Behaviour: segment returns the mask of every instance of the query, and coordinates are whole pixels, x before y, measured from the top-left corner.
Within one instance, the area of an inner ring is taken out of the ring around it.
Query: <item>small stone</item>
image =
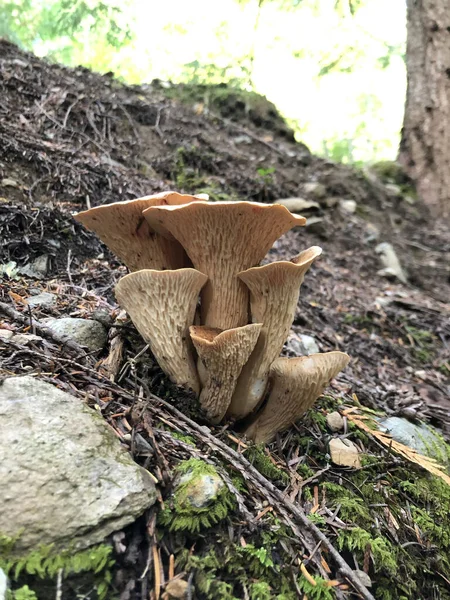
[[[322,183],[316,182],[308,182],[303,185],[303,189],[306,194],[314,197],[317,199],[321,199],[325,198],[326,194],[326,187]]]
[[[427,377],[427,372],[424,370],[416,370],[414,373],[415,376],[423,380],[425,380]]]
[[[353,572],[364,586],[367,587],[371,587],[372,583],[371,579],[368,574],[361,570],[353,570]]]
[[[44,340],[41,336],[33,334],[24,334],[18,333],[20,334],[15,334],[12,339],[12,341],[20,345],[24,345],[25,346],[32,342],[36,342]]]
[[[28,264],[20,268],[19,271],[22,275],[26,275],[38,279],[43,279],[47,274],[49,266],[49,254],[45,254],[38,257]]]
[[[331,459],[334,464],[355,468],[360,468],[359,450],[354,443],[347,439],[344,440],[340,438],[332,438],[329,444]]]
[[[320,209],[320,205],[316,202],[303,199],[304,198],[291,198],[279,199],[275,201],[276,204],[280,204],[284,206],[292,213],[301,213],[308,210],[315,209]]]
[[[20,185],[14,180],[10,178],[4,178],[0,181],[0,185],[5,187],[20,188]]]
[[[298,334],[291,332],[285,345],[287,350],[296,356],[307,356],[311,354],[319,353],[320,351],[316,341],[313,337],[305,334]]]
[[[327,227],[325,220],[321,217],[317,217],[313,216],[314,217],[308,217],[305,225],[308,232],[314,233],[323,239],[328,239],[329,235],[329,230]]]
[[[187,592],[189,585],[185,580],[181,579],[173,579],[167,583],[166,590],[170,597],[178,599],[182,599],[186,597]]]
[[[389,184],[385,184],[385,189],[388,195],[392,197],[398,197],[402,196],[402,190],[400,186],[396,185],[397,184],[387,183]]]
[[[326,418],[327,424],[330,430],[334,432],[341,431],[344,427],[344,422],[343,418],[338,411],[334,411],[330,413],[328,413]]]
[[[352,214],[356,212],[357,204],[355,200],[349,199],[340,199],[338,205],[339,203],[339,208],[345,213]]]
[[[9,340],[13,337],[14,333],[13,331],[8,330],[4,329],[0,329],[0,340]]]
[[[32,308],[39,306],[44,307],[50,307],[55,305],[56,301],[56,295],[48,292],[43,292],[37,295],[31,296],[27,299],[28,305]]]
[[[403,283],[407,284],[407,278],[402,268],[396,253],[392,245],[386,242],[382,242],[376,246],[375,251],[379,256],[384,268],[376,274],[386,277],[393,277],[398,279]]]
[[[105,328],[100,322],[93,320],[78,318],[65,317],[60,319],[54,318],[47,318],[42,320],[51,330],[60,335],[65,335],[74,339],[79,344],[86,347],[91,351],[102,349],[105,345],[107,340],[107,333]]]
[[[183,494],[185,501],[195,508],[200,509],[206,507],[215,500],[219,492],[224,487],[224,482],[218,474],[200,474],[189,471],[179,477],[176,485],[183,485]]]

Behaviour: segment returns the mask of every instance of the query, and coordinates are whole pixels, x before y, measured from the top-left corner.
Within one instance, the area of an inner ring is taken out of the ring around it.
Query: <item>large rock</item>
[[[42,320],[51,330],[60,335],[64,335],[72,338],[82,346],[86,346],[90,351],[99,350],[105,346],[107,339],[107,333],[105,328],[99,321],[79,318],[64,317],[59,319],[55,318],[47,318]]]
[[[101,416],[74,397],[45,382],[28,376],[5,379],[0,387],[0,536],[18,537],[13,551],[22,554],[41,545],[54,544],[55,549],[69,548],[76,550],[101,542],[111,533],[132,522],[154,503],[156,495],[154,485],[148,473],[135,464]]]

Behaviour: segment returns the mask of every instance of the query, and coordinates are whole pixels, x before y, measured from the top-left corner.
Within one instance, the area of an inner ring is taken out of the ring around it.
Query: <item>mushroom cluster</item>
[[[208,202],[206,197],[167,192],[134,200],[96,207],[76,215],[75,219],[94,232],[124,262],[131,272],[118,281],[115,292],[119,305],[126,310],[140,334],[149,345],[160,366],[173,382],[195,392],[210,423],[217,424],[224,419],[245,420],[245,435],[258,443],[270,441],[276,433],[290,426],[309,409],[328,383],[349,361],[348,355],[337,351],[297,358],[281,358],[280,354],[293,321],[301,286],[306,272],[322,250],[315,245],[287,261],[279,261],[259,266],[274,242],[291,228],[304,225],[305,218],[291,213],[282,205],[245,202]]]

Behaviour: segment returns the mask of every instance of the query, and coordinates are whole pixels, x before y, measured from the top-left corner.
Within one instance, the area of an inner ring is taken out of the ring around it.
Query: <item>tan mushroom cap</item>
[[[277,433],[287,428],[302,416],[310,408],[326,386],[348,363],[350,359],[348,355],[341,352],[335,351],[326,353],[297,358],[279,358],[273,364],[270,371],[270,377],[272,389],[266,404],[253,422],[245,432],[246,436],[258,443],[264,443],[270,441]]]
[[[244,283],[237,277],[238,272],[259,264],[273,244],[281,235],[293,227],[305,224],[306,218],[291,213],[282,205],[269,205],[247,202],[220,202],[208,203],[200,201],[183,206],[150,207],[143,212],[151,228],[163,234],[168,231],[178,240],[185,249],[195,268],[206,274],[209,279],[202,293],[201,314],[201,322],[208,326],[223,329],[230,329],[248,324],[248,290]]]
[[[243,366],[248,359],[257,341],[261,328],[261,324],[252,324],[223,331],[219,329],[202,326],[190,326],[190,334],[199,358],[199,369],[200,379],[203,385],[199,400],[202,407],[205,411],[208,418],[212,423],[217,423],[223,418],[230,402],[236,382]]]
[[[299,254],[290,261],[278,261],[259,267],[251,268],[238,274],[239,278],[246,284],[250,291],[250,309],[252,321],[263,323],[262,329],[253,353],[244,367],[240,376],[227,415],[236,418],[241,418],[249,414],[258,404],[263,397],[267,384],[270,366],[279,355],[287,338],[294,318],[299,296],[300,287],[303,282],[305,274],[313,262],[323,252],[319,246],[313,246]]]
[[[186,254],[178,242],[171,241],[152,231],[142,215],[142,211],[150,206],[163,205],[178,205],[198,201],[199,197],[181,194],[171,191],[132,200],[95,207],[77,214],[74,218],[96,234],[126,265],[132,271],[149,268],[160,270],[181,268],[186,266]]]
[[[199,393],[200,387],[188,328],[194,323],[195,312],[200,291],[208,279],[205,275],[194,269],[189,268],[169,271],[142,270],[125,276],[116,284],[115,293],[119,305],[126,310],[140,334],[149,345],[160,367],[174,383]]]

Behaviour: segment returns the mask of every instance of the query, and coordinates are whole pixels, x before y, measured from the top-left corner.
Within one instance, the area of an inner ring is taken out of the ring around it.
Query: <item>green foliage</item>
[[[67,550],[57,553],[52,546],[43,546],[30,552],[22,557],[16,557],[12,554],[16,540],[1,535],[0,540],[0,568],[16,583],[23,574],[36,577],[38,579],[52,579],[60,572],[66,577],[76,574],[90,572],[97,576],[96,590],[100,600],[106,598],[111,580],[111,574],[110,569],[115,562],[111,557],[113,547],[106,545],[101,545],[74,553]],[[25,586],[22,590],[15,590],[14,600],[32,600],[35,596],[17,595],[19,592],[25,594],[34,593]]]
[[[315,585],[306,579],[307,578],[301,577],[298,583],[299,589],[306,595],[309,600],[334,600],[335,597],[331,587],[328,586],[326,581],[320,577],[313,577]]]
[[[131,22],[127,22],[124,14],[125,4],[95,0],[53,0],[43,3],[38,0],[7,0],[2,5],[2,24],[0,28],[0,34],[30,51],[38,46],[45,47],[49,56],[54,59],[73,64],[81,54],[88,58],[84,53],[85,47],[94,47],[101,42],[104,52],[110,48],[116,50],[131,41]]]
[[[375,570],[383,569],[393,576],[397,573],[398,568],[392,545],[387,539],[379,536],[373,538],[369,532],[359,527],[355,527],[347,530],[342,530],[338,538],[338,546],[340,550],[345,549],[351,551],[359,550],[360,552],[364,552],[369,547],[374,560]]]
[[[251,445],[246,451],[246,459],[265,477],[274,482],[281,482],[285,484],[289,483],[290,479],[288,473],[280,469],[275,465],[273,463],[271,459],[265,452],[265,447],[262,445]]]
[[[206,505],[198,508],[191,500],[191,495],[196,479],[205,476],[218,477],[217,469],[201,460],[192,458],[177,465],[175,476],[178,480],[173,496],[166,501],[164,509],[158,515],[158,520],[161,525],[168,527],[170,531],[186,531],[191,533],[200,531],[201,529],[208,528],[226,518],[229,510],[235,506],[235,500],[225,485],[219,488],[217,495]],[[183,482],[181,476],[188,473],[192,475]]]
[[[30,589],[28,585],[26,585],[14,591],[8,590],[7,593],[6,600],[38,600],[36,593]]]

